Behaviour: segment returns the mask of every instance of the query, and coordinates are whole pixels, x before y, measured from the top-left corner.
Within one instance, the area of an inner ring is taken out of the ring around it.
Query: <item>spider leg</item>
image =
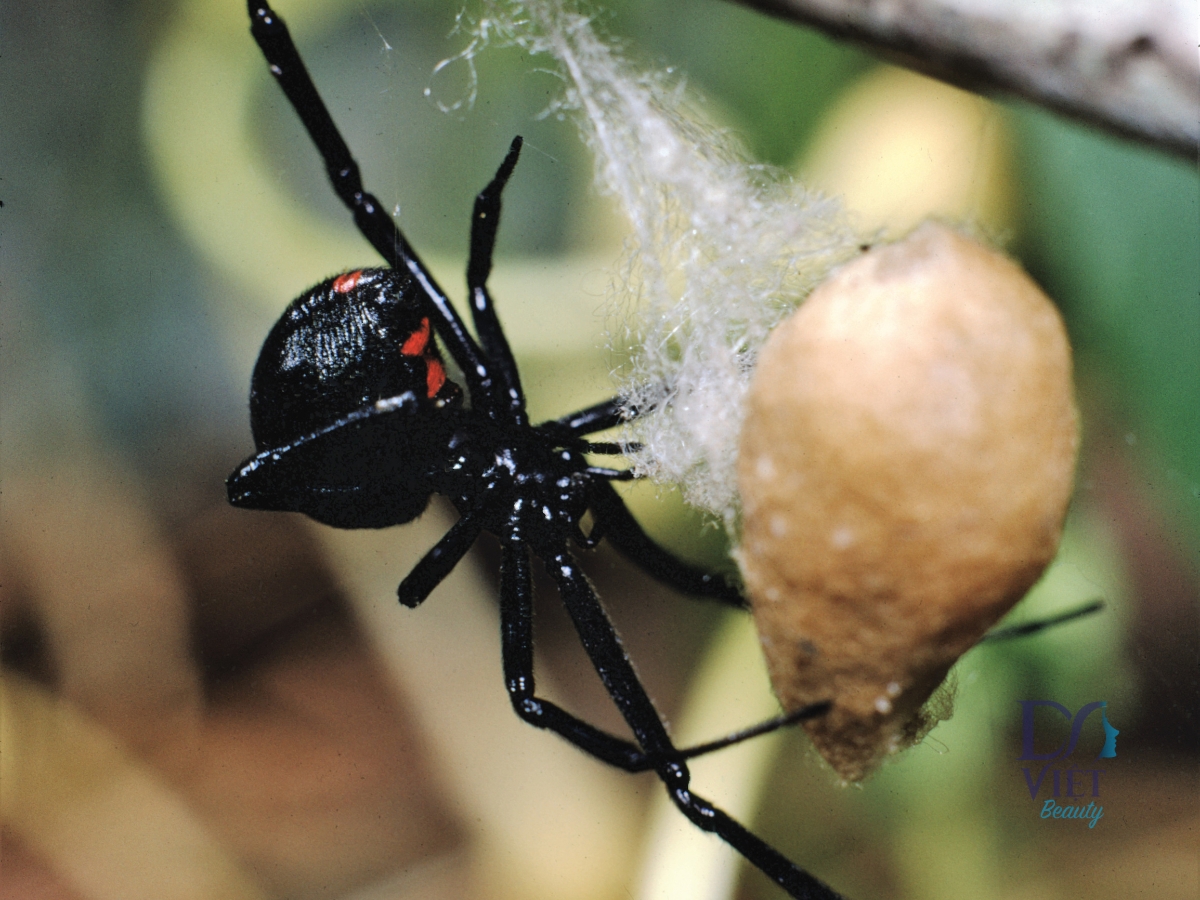
[[[609,481],[628,481],[635,480],[640,477],[633,469],[613,469],[608,467],[588,466],[584,471],[588,474]]]
[[[436,314],[434,321],[450,353],[463,372],[472,398],[491,397],[494,387],[484,356],[447,297],[378,200],[364,189],[359,168],[312,81],[283,20],[271,8],[266,0],[248,0],[251,31],[277,81],[302,122],[321,156],[334,191],[352,213],[358,229],[394,269],[408,271],[421,287]]]
[[[633,417],[628,415],[621,397],[614,397],[603,402],[555,420],[548,421],[538,426],[540,430],[546,431],[556,438],[568,439],[606,430],[624,422]]]
[[[475,510],[459,518],[459,519],[433,548],[429,550],[402,581],[397,590],[399,602],[406,607],[415,608],[421,604],[437,586],[445,579],[474,543],[482,530],[482,516]]]
[[[597,546],[603,538],[603,530],[594,521],[590,532],[585,534],[579,524],[576,524],[573,530],[573,538],[578,546],[588,549],[592,549]]]
[[[599,529],[620,552],[651,575],[682,593],[713,598],[739,608],[744,608],[748,605],[737,589],[731,586],[720,576],[709,573],[678,560],[654,542],[644,531],[626,507],[624,502],[607,481],[598,478],[593,481],[594,488],[591,505]],[[608,429],[645,413],[648,409],[628,411],[620,397],[615,397],[558,419],[543,423],[537,427],[555,439],[566,441]],[[615,470],[606,476],[626,480],[637,476]],[[592,474],[604,476],[605,472],[597,467]]]
[[[488,358],[499,370],[507,396],[507,408],[517,424],[526,425],[525,404],[517,366],[499,320],[486,283],[492,267],[493,254],[501,212],[501,194],[515,167],[523,142],[517,135],[492,181],[477,195],[473,209],[467,279],[472,315],[480,341]]]
[[[502,648],[505,683],[514,709],[521,718],[530,724],[553,731],[580,749],[603,762],[629,772],[642,772],[653,768],[669,760],[649,756],[633,743],[605,732],[579,719],[555,704],[536,696],[533,669],[533,643],[532,598],[528,550],[514,542],[505,547],[501,575],[501,614]],[[830,704],[822,703],[783,715],[715,741],[684,749],[671,749],[669,761],[681,761],[719,750],[740,742],[824,713]]]
[[[676,806],[699,828],[716,834],[798,900],[837,900],[838,895],[746,829],[730,816],[690,790],[690,773],[671,742],[663,723],[637,677],[614,629],[577,562],[564,549],[544,558],[587,653],[611,696],[634,733],[638,743],[649,757],[656,760],[655,769]]]
[[[580,446],[581,451],[589,454],[604,455],[620,455],[637,452],[642,448],[641,444],[633,443],[624,445],[614,442],[581,441]]]
[[[570,714],[553,703],[535,696],[533,660],[532,588],[528,549],[512,539],[504,545],[500,584],[502,651],[505,684],[514,710],[525,721],[535,726],[553,731],[585,752],[608,764],[629,772],[644,771],[652,767],[649,759],[636,744],[604,732]]]
[[[624,555],[652,576],[682,593],[712,598],[739,608],[746,608],[746,602],[737,589],[726,582],[722,576],[707,572],[678,560],[652,540],[629,511],[621,497],[607,481],[595,480],[593,486],[590,507],[607,540]]]
[[[995,629],[987,633],[980,639],[980,643],[1000,641],[1027,636],[1038,632],[1097,612],[1104,607],[1104,602],[1100,600],[1093,600],[1076,608],[1045,619],[1033,621]]]
[[[770,733],[784,727],[824,715],[832,708],[832,701],[821,701],[788,713],[784,713],[750,727],[737,731],[719,739],[680,750],[678,759],[690,759],[726,748],[752,738]]]

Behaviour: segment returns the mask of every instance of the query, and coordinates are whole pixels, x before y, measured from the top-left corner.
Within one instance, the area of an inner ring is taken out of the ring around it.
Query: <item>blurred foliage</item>
[[[1068,123],[1024,105],[1015,116],[1019,141],[1025,220],[1019,252],[1061,305],[1074,342],[1083,386],[1101,392],[1106,413],[1124,422],[1145,455],[1146,472],[1158,497],[1189,528],[1193,558],[1200,541],[1200,337],[1200,178],[1195,167]]]
[[[811,30],[798,29],[784,21],[748,12],[745,8],[715,0],[686,0],[676,3],[625,2],[611,4],[613,31],[629,37],[637,59],[682,73],[701,94],[720,106],[720,118],[740,136],[755,159],[779,166],[790,165],[842,88],[873,65],[870,55]]]

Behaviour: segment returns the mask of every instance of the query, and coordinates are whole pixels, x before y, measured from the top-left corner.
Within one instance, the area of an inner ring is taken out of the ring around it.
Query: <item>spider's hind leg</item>
[[[662,721],[637,677],[614,629],[578,564],[565,550],[545,557],[547,568],[556,582],[565,605],[589,657],[644,753],[655,762],[654,767],[676,806],[698,827],[717,835],[798,900],[838,900],[839,895],[750,832],[730,816],[690,790],[690,773],[670,738]]]
[[[1093,600],[1061,613],[1042,619],[996,628],[986,634],[980,639],[980,643],[1004,641],[1029,636],[1098,612],[1104,608],[1104,600]]]
[[[516,540],[505,543],[501,568],[500,607],[503,663],[506,688],[515,712],[525,721],[537,727],[553,731],[585,752],[606,763],[629,772],[644,771],[652,767],[650,760],[637,745],[602,731],[570,714],[553,703],[536,696],[533,672],[533,651],[532,588],[528,549]]]
[[[670,761],[678,762],[716,751],[740,742],[824,713],[829,704],[816,704],[798,711],[780,716],[723,738],[690,748],[676,749],[668,742],[668,756],[652,756],[630,741],[611,735],[579,719],[551,702],[536,696],[533,672],[532,590],[527,549],[513,541],[505,547],[501,571],[501,619],[502,649],[505,683],[513,708],[523,720],[535,726],[553,731],[588,754],[608,764],[629,772],[647,771]]]

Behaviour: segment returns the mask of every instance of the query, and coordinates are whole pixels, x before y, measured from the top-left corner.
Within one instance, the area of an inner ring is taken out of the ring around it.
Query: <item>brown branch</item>
[[[1200,147],[1200,64],[1197,57],[1194,3],[1184,0],[1040,0],[1031,3],[1014,0],[737,0],[772,15],[813,26],[837,38],[859,42],[898,63],[979,92],[1006,91],[1087,122],[1194,160]]]

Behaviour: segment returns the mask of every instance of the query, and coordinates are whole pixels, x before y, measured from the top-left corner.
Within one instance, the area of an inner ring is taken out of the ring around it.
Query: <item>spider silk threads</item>
[[[752,162],[733,135],[706,122],[680,80],[673,73],[638,69],[609,41],[598,35],[591,18],[569,0],[494,0],[474,27],[475,40],[462,57],[469,59],[485,41],[498,39],[556,59],[566,87],[556,109],[572,111],[594,156],[598,189],[614,198],[630,224],[630,235],[609,291],[613,346],[620,354],[632,347],[630,363],[617,373],[618,393],[644,415],[627,426],[627,440],[641,446],[628,454],[639,474],[680,485],[687,502],[718,517],[735,538],[740,507],[736,479],[736,457],[747,392],[757,355],[771,331],[838,264],[853,256],[862,240],[837,201],[810,190],[781,171]]]

